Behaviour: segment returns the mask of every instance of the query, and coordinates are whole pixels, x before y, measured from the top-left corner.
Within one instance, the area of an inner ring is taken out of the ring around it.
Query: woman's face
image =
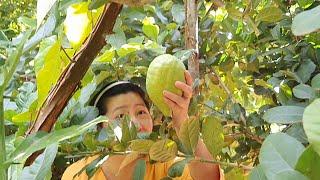
[[[133,92],[131,92],[124,94],[120,94],[112,97],[107,100],[105,105],[107,109],[107,113],[106,115],[109,119],[114,120],[114,119],[123,117],[124,115],[128,115],[133,123],[135,124],[139,131],[140,132],[152,132],[153,122],[150,113],[143,100],[138,94]]]

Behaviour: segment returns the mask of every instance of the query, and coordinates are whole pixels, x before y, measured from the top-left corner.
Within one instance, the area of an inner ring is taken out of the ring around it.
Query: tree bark
[[[199,31],[198,24],[198,19],[197,4],[197,0],[186,0],[185,3],[185,13],[186,17],[185,28],[185,43],[186,49],[191,49],[194,51],[188,61],[188,69],[194,81],[198,78],[199,78],[199,59],[198,38],[198,29]],[[200,89],[196,88],[195,89],[194,94],[198,94]]]
[[[26,135],[29,135],[38,131],[44,131],[49,132],[52,128],[73,94],[78,88],[81,80],[84,76],[95,57],[106,44],[105,39],[106,35],[113,33],[113,28],[117,18],[122,8],[122,4],[111,3],[106,6],[95,27],[90,35],[82,47],[78,52],[72,59],[72,63],[69,64],[61,75],[59,79],[54,87],[50,92],[40,110],[37,115],[36,119],[27,132]],[[26,164],[31,164],[36,158],[38,153],[34,153],[27,161]]]

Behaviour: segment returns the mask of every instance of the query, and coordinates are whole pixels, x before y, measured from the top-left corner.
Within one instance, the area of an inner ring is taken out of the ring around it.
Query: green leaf
[[[174,21],[181,25],[183,25],[185,18],[185,9],[183,5],[179,4],[175,4],[172,6],[171,13]]]
[[[146,139],[134,139],[136,140],[132,140],[130,145],[130,149],[133,151],[142,152],[149,152],[150,149],[154,143],[154,141]]]
[[[153,160],[157,161],[164,162],[174,159],[176,156],[177,150],[177,146],[175,142],[169,139],[165,139],[156,142],[153,144],[149,151],[150,158]]]
[[[285,171],[279,172],[279,173],[275,175],[274,179],[277,180],[309,180],[309,179],[299,172],[297,171],[291,170],[287,170]]]
[[[159,26],[154,24],[154,19],[150,17],[146,17],[143,21],[143,23],[142,30],[145,35],[151,39],[155,41],[157,41],[157,40],[159,33]]]
[[[154,55],[152,56],[156,56],[164,54],[166,52],[166,48],[162,46],[155,42],[151,42],[153,43],[146,43],[145,45],[145,49],[151,53]]]
[[[18,114],[15,110],[11,109],[7,109],[9,110],[5,110],[4,113],[4,120],[8,121],[12,121],[12,117],[13,117]]]
[[[312,78],[311,84],[312,88],[319,90],[320,88],[320,74],[318,74]]]
[[[114,59],[115,53],[115,52],[113,48],[112,48],[108,50],[107,50],[101,55],[98,57],[97,57],[95,61],[102,62],[112,62],[113,57]]]
[[[96,117],[99,113],[97,108],[92,106],[86,106],[84,107],[80,107],[75,109],[71,118],[70,123],[71,125],[75,125],[84,124],[90,121]]]
[[[136,138],[137,134],[137,130],[135,126],[132,121],[131,121],[129,116],[125,116],[125,118],[121,119],[121,128],[122,132],[121,139],[121,143],[123,143],[126,147],[127,145],[127,143],[132,140]]]
[[[21,162],[26,159],[33,153],[46,147],[52,144],[57,143],[62,141],[79,135],[84,133],[85,132],[89,129],[100,123],[105,122],[107,121],[105,117],[101,116],[83,125],[79,126],[78,125],[58,130],[48,134],[45,134],[41,133],[35,137],[36,136],[27,137],[28,140],[24,140],[9,156],[9,158],[6,162],[6,164],[8,164],[14,162]]]
[[[266,177],[264,172],[261,166],[262,165],[259,165],[255,167],[254,166],[253,171],[252,169],[249,175],[249,180],[267,180],[267,177]]]
[[[304,84],[300,84],[296,86],[293,89],[293,93],[295,97],[302,99],[314,99],[316,95],[314,90],[308,85]]]
[[[0,30],[0,41],[9,41],[9,39],[8,38],[2,30]]]
[[[123,31],[116,31],[115,34],[110,34],[112,35],[107,36],[107,41],[114,49],[118,49],[121,48],[122,45],[126,44],[126,37]]]
[[[86,133],[83,137],[83,143],[88,149],[93,151],[97,149],[98,141],[96,139],[94,134],[90,133]]]
[[[53,6],[57,0],[38,0],[37,3],[37,28],[40,27],[40,26],[42,22],[45,18],[48,13]]]
[[[133,43],[130,43],[122,45],[120,49],[117,50],[117,55],[118,53],[119,57],[123,57],[130,53],[135,52],[141,49],[142,45],[141,44]]]
[[[143,180],[146,172],[146,161],[141,159],[137,161],[133,174],[133,180]]]
[[[92,0],[92,1],[89,5],[89,10],[96,9],[106,4],[106,2],[107,4],[109,0]]]
[[[45,38],[50,36],[54,30],[56,26],[57,20],[54,14],[51,14],[48,18],[47,20],[36,32],[26,43],[24,47],[23,52],[27,52],[32,49]]]
[[[67,37],[72,46],[75,50],[79,49],[79,48],[91,32],[92,28],[100,15],[102,11],[102,8],[94,10],[89,11],[89,2],[80,2],[71,5],[68,7],[67,12],[66,18],[64,22],[64,30]]]
[[[276,7],[268,7],[263,9],[257,14],[256,19],[256,21],[263,21],[273,23],[271,22],[276,22],[280,21],[283,17],[281,9]]]
[[[59,56],[61,44],[57,39],[56,36],[53,36],[48,38],[41,42],[39,53],[37,55],[35,60],[36,62],[35,68],[37,81],[38,101],[38,108],[40,108],[47,97],[48,94],[51,89],[55,84],[60,76],[60,73],[64,70],[64,66],[61,62],[60,55]]]
[[[107,159],[108,161],[109,155],[105,155],[101,154],[100,155],[80,169],[79,170],[73,177],[75,178],[77,176],[81,176],[79,175],[85,172],[88,176],[88,178],[89,180]]]
[[[32,117],[34,117],[36,114],[32,112],[28,111],[21,113],[16,115],[12,117],[12,122],[17,123],[25,122],[29,122],[33,120]]]
[[[36,87],[35,83],[31,82],[25,82],[19,87],[18,91],[20,92],[17,97],[16,102],[16,104],[21,110],[22,108],[23,112],[28,109],[29,109],[29,112],[31,108],[36,108],[37,98]]]
[[[204,119],[202,123],[202,135],[204,143],[211,154],[214,157],[219,154],[224,145],[223,127],[222,126],[220,120],[215,117],[210,116],[205,118]]]
[[[28,17],[24,16],[20,16],[17,20],[18,20],[18,23],[20,23],[24,25],[29,28],[35,28],[37,25],[37,23],[35,19]],[[1,40],[1,36],[0,38]]]
[[[64,27],[65,33],[69,41],[74,49],[78,49],[84,41],[89,34],[91,30],[90,17],[89,19],[88,12],[88,3],[86,2],[82,2],[80,3],[72,4],[72,5],[68,7],[67,12],[66,18],[64,22]]]
[[[315,70],[316,69],[316,65],[309,59],[305,60],[304,60],[301,64],[296,73],[297,73],[297,74],[300,78],[302,82],[302,83],[306,83],[310,78],[312,74]]]
[[[298,0],[298,2],[299,6],[305,9],[309,7],[313,4],[315,0]]]
[[[283,133],[275,133],[277,134],[272,134],[267,137],[263,143],[261,147],[259,158],[260,163],[263,170],[265,174],[268,179],[274,179],[277,174],[283,171],[289,170],[293,170],[298,160],[304,149],[304,146],[298,141],[292,137]]]
[[[10,180],[20,180],[22,171],[23,171],[24,165],[22,164],[13,164],[9,167],[8,172],[8,177],[10,177]]]
[[[172,178],[179,177],[181,177],[184,171],[185,167],[192,159],[191,158],[187,158],[185,159],[184,159],[180,161],[176,162],[170,166],[169,170],[168,171],[168,176]]]
[[[128,39],[128,43],[135,43],[142,44],[145,38],[144,36],[136,36],[136,37]]]
[[[78,98],[80,104],[82,105],[86,105],[90,99],[90,96],[95,92],[96,88],[96,84],[94,83],[90,83],[88,84],[84,87],[81,90],[80,96],[79,99]]]
[[[184,61],[190,58],[193,52],[192,50],[182,50],[177,52],[173,55],[176,56],[179,60]]]
[[[306,108],[303,115],[303,125],[304,129],[309,141],[313,146],[314,150],[320,155],[320,136],[319,132],[320,126],[320,120],[319,122],[320,113],[319,108],[320,110],[320,99],[316,99],[308,106]]]
[[[91,179],[91,177],[95,175],[96,171],[100,169],[103,163],[108,160],[109,156],[110,155],[102,155],[104,154],[101,155],[96,159],[89,164],[85,167],[86,174],[88,175],[89,179]]]
[[[320,157],[314,150],[312,146],[308,146],[300,157],[295,167],[295,171],[296,170],[308,177],[312,180],[315,180],[319,178],[320,176],[320,170],[319,172],[320,166]]]
[[[1,74],[4,75],[4,79],[0,85],[1,88],[3,88],[3,91],[1,92],[4,92],[4,88],[7,88],[7,86],[15,71],[20,61],[20,58],[22,55],[24,45],[31,34],[31,31],[27,31],[23,33],[22,33],[20,42],[19,43],[17,46],[17,48],[12,52],[10,54],[4,65],[6,71],[3,72],[1,69]],[[5,74],[2,74],[3,73]]]
[[[182,124],[180,128],[179,134],[179,138],[184,146],[187,150],[188,152],[192,154],[195,152],[198,142],[200,130],[200,127],[199,120],[194,117],[187,119]]]
[[[296,106],[279,106],[267,110],[264,114],[263,117],[263,119],[269,123],[277,123],[284,124],[297,123],[302,121],[303,111],[304,113],[304,107]]]
[[[243,16],[243,13],[239,11],[239,10],[232,6],[227,6],[226,9],[228,13],[228,17],[229,16],[233,19],[238,21],[242,20]]]
[[[310,10],[306,10],[306,11],[300,13],[293,18],[292,26],[291,28],[294,35],[299,36],[305,35],[313,32],[318,30],[320,27],[320,20],[319,22],[320,14],[320,5]]]
[[[57,144],[53,144],[46,148],[46,149],[41,155],[37,157],[34,163],[30,166],[24,168],[21,175],[22,179],[42,180],[46,178],[47,174],[51,172],[51,166],[56,156],[58,150],[58,146]]]
[[[304,144],[307,144],[308,142],[308,140],[303,128],[302,123],[294,123],[296,124],[292,124],[291,127],[290,127],[284,132],[298,140],[299,141]]]

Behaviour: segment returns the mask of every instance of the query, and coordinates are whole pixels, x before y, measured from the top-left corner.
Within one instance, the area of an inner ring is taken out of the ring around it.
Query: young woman
[[[140,132],[152,132],[153,122],[149,110],[149,106],[142,89],[136,85],[126,81],[120,81],[111,84],[106,87],[100,92],[95,100],[94,105],[98,108],[101,115],[105,115],[112,120],[127,114],[135,125],[136,124]],[[175,130],[178,134],[181,125],[188,117],[188,109],[191,97],[192,97],[192,79],[188,71],[185,71],[185,77],[186,83],[177,81],[174,85],[183,91],[183,95],[179,96],[165,90],[163,93],[165,101],[172,110],[172,119]],[[128,165],[119,172],[119,168],[125,157],[124,155],[114,155],[109,157],[107,161],[102,166],[95,174],[92,179],[107,179],[111,180],[116,179],[123,180],[128,179],[132,179],[133,172],[136,161]],[[223,175],[220,170],[219,166],[214,164],[209,163],[191,162],[184,170],[183,175],[179,179],[200,179],[198,180],[209,179],[216,180],[223,179]],[[147,162],[145,180],[157,180],[167,176],[168,169],[174,161],[170,162],[151,164]],[[67,168],[63,175],[62,180],[73,179],[74,175],[86,165],[93,161],[96,157],[91,157],[80,160]],[[195,153],[197,157],[205,159],[212,159],[212,157],[202,141],[203,140],[199,140]],[[89,179],[84,171],[81,175],[75,177],[76,180]]]

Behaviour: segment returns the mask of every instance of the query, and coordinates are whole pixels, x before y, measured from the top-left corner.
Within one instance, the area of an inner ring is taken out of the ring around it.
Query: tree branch
[[[81,80],[84,76],[92,62],[96,56],[104,46],[106,44],[105,40],[105,36],[112,33],[113,27],[120,12],[121,12],[122,6],[123,5],[115,3],[111,3],[106,6],[95,27],[90,35],[87,39],[78,53],[74,56],[72,60],[74,63],[69,64],[61,75],[59,79],[54,87],[50,92],[41,108],[38,113],[36,119],[32,125],[29,129],[26,134],[29,135],[38,131],[44,131],[48,132],[50,131],[69,100],[77,89],[79,85]],[[28,160],[26,164],[31,164],[38,155],[32,155]]]
[[[120,4],[125,4],[129,6],[142,6],[146,4],[150,4],[154,2],[156,0],[110,0],[110,2],[112,2]]]
[[[211,72],[215,74],[219,82],[219,84],[224,90],[230,98],[232,103],[236,104],[237,103],[238,103],[229,89],[226,85],[221,79],[220,75],[216,73],[214,69],[211,69]],[[244,128],[244,134],[248,137],[256,141],[261,144],[263,143],[263,139],[258,136],[257,136],[253,134],[245,127]],[[242,124],[246,125],[246,121],[247,121],[244,114],[240,111],[240,120],[244,123]]]
[[[112,33],[113,26],[122,7],[122,5],[114,3],[110,3],[112,4],[107,5],[105,9],[93,31],[90,36],[84,44],[81,49],[73,58],[73,63],[69,64],[61,75],[57,83],[53,89],[52,89],[37,116],[36,120],[27,133],[27,135],[40,130],[49,132],[60,114],[64,108],[81,81],[92,62],[95,57],[103,47],[106,43],[105,40],[105,36]]]

